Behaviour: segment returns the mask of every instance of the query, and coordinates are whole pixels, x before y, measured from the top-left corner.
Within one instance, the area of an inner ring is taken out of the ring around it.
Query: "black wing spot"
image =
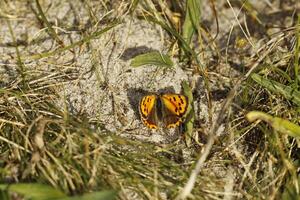
[[[175,110],[176,114],[178,111],[178,109],[176,107]],[[180,106],[180,108],[181,108],[181,107]]]
[[[176,102],[176,98],[174,97],[173,96],[173,101]]]
[[[180,106],[179,105],[179,110],[182,111],[182,107]]]
[[[150,102],[150,98],[147,98],[147,102]]]
[[[179,101],[178,105],[181,106],[181,103]]]
[[[180,100],[183,105],[184,103],[184,102],[181,96],[180,99]]]

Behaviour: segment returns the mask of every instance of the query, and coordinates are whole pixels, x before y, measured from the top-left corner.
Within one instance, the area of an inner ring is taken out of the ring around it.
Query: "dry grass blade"
[[[54,198],[56,189],[66,199],[173,199],[296,199],[300,195],[299,182],[299,108],[299,22],[297,0],[276,1],[263,1],[258,3],[230,1],[186,1],[141,0],[125,1],[79,1],[37,0],[35,1],[0,1],[1,16],[5,18],[0,23],[0,163],[0,196],[7,200],[26,198],[35,193],[35,199]],[[156,114],[159,119],[159,129],[151,130],[144,126],[140,114],[140,99],[149,93],[162,94],[182,94],[188,97],[189,108],[186,112],[184,98],[174,98],[170,95],[168,105],[158,99],[143,107],[150,115],[144,116],[150,122],[156,123]],[[162,124],[179,122],[180,127],[164,129]],[[249,117],[258,121],[251,123],[244,116],[254,110],[260,111]],[[153,64],[161,67],[131,67],[135,65]],[[8,191],[14,188],[13,195]]]
[[[54,38],[57,43],[63,47],[64,45],[62,40],[60,40],[57,34],[52,27],[52,26],[48,20],[47,19],[43,11],[39,2],[39,0],[36,0],[36,5],[39,13],[37,13],[41,16],[41,20],[42,20],[44,24],[46,24],[47,27],[49,31],[51,36]]]
[[[250,68],[250,69],[246,74],[246,75],[238,80],[235,84],[233,88],[229,93],[218,114],[217,118],[214,122],[209,132],[209,137],[207,143],[204,147],[204,150],[197,162],[197,163],[189,178],[188,182],[185,185],[185,186],[180,193],[176,198],[179,199],[186,199],[191,192],[193,188],[196,181],[196,179],[202,168],[211,150],[215,140],[216,136],[216,132],[223,120],[226,116],[226,114],[231,105],[231,104],[239,90],[243,81],[247,80],[252,73],[259,65],[262,60],[269,54],[271,50],[269,48],[269,51],[265,52]]]
[[[298,17],[296,29],[296,36],[295,34],[296,40],[295,50],[294,59],[294,66],[295,80],[295,84],[297,88],[298,86],[300,77],[299,79],[299,62],[300,46],[300,16],[298,13]]]
[[[87,36],[82,39],[67,46],[65,46],[61,48],[56,49],[56,50],[44,53],[41,53],[34,55],[24,57],[23,59],[34,60],[35,60],[48,57],[61,53],[65,51],[81,45],[99,37],[100,36],[104,33],[108,31],[121,23],[119,22],[115,22],[111,24],[99,31],[97,31],[88,36]]]

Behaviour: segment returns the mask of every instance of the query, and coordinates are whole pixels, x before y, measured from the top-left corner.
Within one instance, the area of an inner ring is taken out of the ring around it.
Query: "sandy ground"
[[[130,66],[131,58],[138,54],[153,50],[167,53],[169,45],[167,33],[158,26],[143,20],[138,20],[135,16],[121,15],[123,23],[89,43],[76,48],[74,53],[66,51],[58,55],[37,60],[26,59],[26,55],[30,55],[53,50],[57,44],[50,39],[45,29],[41,27],[33,13],[30,9],[30,5],[22,2],[9,3],[7,10],[9,14],[14,8],[20,11],[10,16],[10,21],[16,40],[25,44],[18,47],[24,59],[25,67],[35,74],[49,74],[49,81],[59,81],[64,83],[55,87],[62,99],[57,103],[63,108],[66,102],[69,111],[76,115],[85,114],[90,120],[102,123],[107,130],[147,141],[162,143],[170,141],[166,137],[165,130],[152,131],[143,126],[140,120],[138,110],[138,103],[141,97],[149,92],[159,92],[166,91],[180,93],[182,80],[188,80],[193,90],[195,100],[196,128],[209,129],[207,100],[205,96],[204,85],[202,77],[178,62],[177,58],[173,56],[174,68],[170,69],[164,69],[153,66],[134,68]],[[42,6],[49,21],[54,24],[54,28],[59,34],[61,40],[66,44],[80,40],[83,35],[81,30],[92,30],[96,28],[91,25],[91,19],[100,21],[106,15],[115,16],[123,12],[127,2],[123,2],[119,5],[114,4],[110,14],[106,13],[100,3],[92,2],[90,6],[94,8],[94,17],[89,17],[91,13],[87,13],[87,9],[83,7],[79,1],[70,2],[66,1],[43,1]],[[215,72],[210,72],[209,79],[213,97],[213,111],[217,112],[230,87],[232,82],[239,73],[236,69],[221,61],[216,61],[213,56],[215,53],[213,49],[206,47],[200,52],[201,64],[207,68],[216,68]],[[15,50],[11,44],[11,35],[4,19],[2,20],[0,36],[2,45],[0,49],[1,61],[1,82],[2,86],[14,79],[17,70]],[[216,42],[221,45],[220,49],[226,47],[229,32],[233,29],[234,37],[240,35],[235,17],[240,10],[225,7],[226,1],[221,1],[216,5],[219,10],[219,32]],[[211,31],[212,36],[217,34],[216,22],[208,3],[203,3],[203,22]],[[244,62],[238,57],[230,60],[236,59],[236,66]],[[223,54],[220,59],[228,59],[229,55]],[[98,28],[105,28],[104,24],[98,23]],[[263,9],[266,4],[262,3],[258,7]],[[229,49],[229,54],[235,50]]]

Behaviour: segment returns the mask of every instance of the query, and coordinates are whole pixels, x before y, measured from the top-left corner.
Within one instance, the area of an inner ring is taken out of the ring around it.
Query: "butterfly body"
[[[160,95],[154,94],[150,94],[152,95],[147,95],[142,98],[140,102],[140,106],[139,108],[142,121],[147,127],[153,129],[157,129],[158,127],[169,128],[175,127],[180,125],[183,121],[183,117],[187,109],[188,104],[188,100],[186,96],[179,94],[164,94]]]

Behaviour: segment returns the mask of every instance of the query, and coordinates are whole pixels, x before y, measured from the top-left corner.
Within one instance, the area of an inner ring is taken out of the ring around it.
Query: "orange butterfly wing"
[[[163,105],[163,109],[162,111],[163,115],[162,118],[167,128],[175,127],[181,125],[179,124],[183,122],[183,117],[187,110],[188,106],[188,99],[186,96],[178,94],[165,94],[161,96],[161,100]]]
[[[157,127],[158,119],[156,109],[157,97],[158,99],[157,95],[147,95],[142,98],[140,102],[140,112],[141,118],[144,124],[149,128],[153,129],[157,129],[158,125]]]

